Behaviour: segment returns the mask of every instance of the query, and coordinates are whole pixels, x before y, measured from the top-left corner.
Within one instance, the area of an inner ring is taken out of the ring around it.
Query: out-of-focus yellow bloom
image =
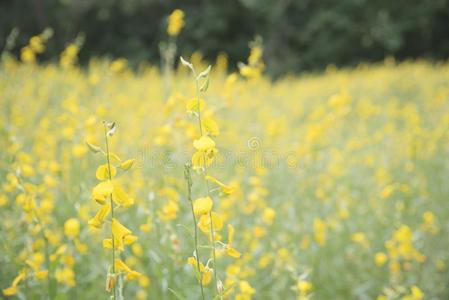
[[[6,296],[12,296],[18,293],[18,286],[20,282],[24,279],[25,279],[26,275],[25,269],[22,269],[19,273],[15,278],[12,283],[10,287],[3,289],[3,294]]]
[[[70,287],[74,287],[76,284],[75,278],[75,274],[73,270],[72,269],[68,267],[64,267],[64,268],[61,269],[61,268],[56,269],[55,273],[55,277],[57,281],[58,282],[66,285]]]
[[[128,160],[127,160],[120,164],[120,167],[125,170],[129,170],[131,168],[135,161],[135,159],[130,159]]]
[[[34,63],[36,60],[36,56],[32,49],[30,47],[26,46],[21,49],[21,60],[25,63]]]
[[[73,146],[72,151],[73,155],[78,158],[82,157],[83,156],[87,153],[87,150],[85,146],[81,144],[77,144]]]
[[[39,36],[34,36],[30,39],[29,44],[30,47],[34,53],[42,53],[45,51],[45,47],[43,39]]]
[[[228,224],[228,242],[225,247],[225,251],[227,255],[235,258],[239,258],[241,255],[241,253],[234,248],[232,246],[234,234],[234,227],[230,224]]]
[[[262,218],[265,223],[270,225],[271,224],[272,224],[276,215],[276,214],[275,210],[269,207],[268,207],[263,210]]]
[[[120,58],[113,60],[110,66],[110,70],[115,73],[119,73],[125,70],[128,64],[128,61],[124,58]]]
[[[184,26],[184,17],[185,15],[183,11],[179,9],[175,9],[170,15],[168,18],[168,22],[167,33],[171,36],[178,36],[181,30]]]
[[[206,118],[202,118],[201,124],[205,134],[212,136],[217,136],[220,134],[220,130],[218,125],[216,121],[210,117],[204,117]]]
[[[411,292],[410,294],[403,297],[402,300],[420,300],[424,299],[424,294],[419,287],[415,286],[412,286],[411,288]]]
[[[365,247],[365,248],[369,248],[369,242],[366,237],[366,235],[362,232],[355,232],[351,237],[352,241],[353,241]]]
[[[385,264],[388,259],[388,258],[386,254],[382,252],[378,252],[377,254],[376,252],[374,259],[377,266],[381,266]]]
[[[202,137],[196,140],[194,140],[193,144],[194,148],[200,151],[206,152],[211,150],[211,149],[215,148],[215,143],[210,137],[206,136],[202,136]]]
[[[35,275],[36,279],[41,280],[43,280],[47,278],[48,276],[49,271],[47,270],[42,270],[35,272]]]
[[[149,218],[147,218],[147,222],[141,225],[140,225],[139,229],[144,232],[150,232],[152,228],[153,224],[152,220],[149,216]]]
[[[244,281],[240,281],[239,286],[239,291],[237,294],[235,299],[238,300],[250,300],[252,297],[256,292],[256,290],[250,285],[248,281],[242,280]]]
[[[80,50],[78,45],[74,43],[70,43],[64,50],[61,54],[59,62],[61,66],[66,68],[72,66],[77,62],[79,50]]]
[[[316,241],[318,245],[324,245],[326,241],[327,226],[326,225],[321,219],[317,218],[318,219],[315,219],[313,224],[314,234],[315,241]]]
[[[64,232],[65,234],[68,238],[72,239],[76,238],[79,234],[80,228],[80,222],[75,218],[71,218],[67,220],[64,225]]]
[[[186,103],[186,112],[190,114],[197,113],[202,113],[206,105],[204,99],[192,98],[193,99],[189,99]]]
[[[173,201],[170,200],[169,202],[165,204],[162,208],[162,210],[158,211],[158,215],[161,220],[166,221],[170,221],[176,219],[178,211],[179,211],[179,206],[177,202]]]
[[[439,231],[438,225],[437,224],[435,215],[431,212],[430,211],[426,211],[422,216],[423,222],[421,226],[422,230],[426,232],[429,232],[434,235],[438,233]]]
[[[299,299],[304,300],[309,298],[308,296],[313,288],[313,287],[312,283],[306,280],[304,280],[300,279],[299,281],[298,279],[297,285],[296,287],[299,293]]]

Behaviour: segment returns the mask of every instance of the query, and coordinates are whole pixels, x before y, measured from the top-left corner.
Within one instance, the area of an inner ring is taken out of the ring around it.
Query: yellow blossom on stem
[[[195,215],[203,215],[207,214],[211,211],[213,204],[213,202],[211,198],[209,197],[201,197],[203,198],[199,198],[194,201],[193,206]]]

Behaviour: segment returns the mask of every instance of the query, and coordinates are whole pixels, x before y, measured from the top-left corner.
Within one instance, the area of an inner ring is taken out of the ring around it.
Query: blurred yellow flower
[[[67,237],[71,239],[72,239],[76,238],[79,234],[80,228],[80,222],[75,218],[69,218],[64,224],[64,232]]]
[[[175,9],[170,15],[168,18],[168,22],[167,33],[171,36],[178,36],[181,30],[184,26],[184,17],[185,15],[183,11],[179,9]]]

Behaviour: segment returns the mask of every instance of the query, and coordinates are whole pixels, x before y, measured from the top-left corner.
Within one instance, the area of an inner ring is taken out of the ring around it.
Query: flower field
[[[445,182],[449,167],[449,64],[433,64],[423,61],[396,63],[392,58],[378,65],[362,65],[353,69],[337,69],[331,66],[323,73],[288,76],[272,83],[264,74],[260,48],[254,45],[247,63],[240,66],[239,72],[227,73],[227,57],[221,54],[209,70],[198,53],[181,62],[177,68],[168,72],[143,64],[133,71],[124,59],[111,61],[94,59],[84,69],[71,64],[78,51],[75,45],[64,52],[59,63],[35,64],[32,50],[22,51],[22,62],[5,56],[0,65],[0,183],[0,286],[3,296],[20,299],[172,299],[449,299],[449,186]]]

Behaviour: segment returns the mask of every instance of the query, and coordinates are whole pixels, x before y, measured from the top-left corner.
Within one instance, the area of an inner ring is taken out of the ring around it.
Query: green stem
[[[43,224],[40,219],[35,209],[33,209],[34,214],[36,219],[38,223],[41,228],[42,237],[44,241],[44,248],[45,262],[48,273],[47,278],[47,284],[49,299],[53,299],[54,298],[52,286],[51,281],[50,260],[48,240],[45,234]]]
[[[197,268],[198,271],[200,276],[199,281],[201,291],[201,295],[203,300],[205,299],[204,294],[204,290],[202,282],[203,278],[203,275],[200,269],[200,256],[198,248],[198,237],[197,220],[195,215],[194,210],[191,194],[192,181],[190,171],[190,166],[186,164],[185,169],[185,170],[188,194],[188,200],[190,204],[191,210],[194,226],[194,244],[196,256]]]
[[[116,298],[116,280],[115,275],[116,277],[115,270],[115,242],[114,235],[112,229],[112,224],[114,217],[114,207],[112,194],[110,194],[111,217],[111,228],[112,250],[112,272],[114,277],[113,278],[113,295],[115,300]],[[106,123],[104,124],[105,134],[106,151],[108,170],[108,175],[110,182],[112,179],[110,160],[109,144],[108,140],[107,127]]]

